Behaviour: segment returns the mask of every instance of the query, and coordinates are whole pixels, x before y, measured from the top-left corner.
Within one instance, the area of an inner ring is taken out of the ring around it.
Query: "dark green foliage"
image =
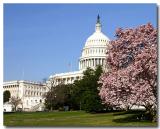
[[[88,70],[84,71],[84,75],[82,79],[74,82],[73,86],[72,100],[76,106],[77,107],[80,109],[84,110],[88,112],[99,112],[103,110],[104,108],[104,106],[100,103],[102,103],[100,97],[99,98],[97,87],[98,87],[101,85],[97,83],[102,72],[102,70],[101,66],[99,66],[95,69],[97,70],[90,69],[92,68],[88,68],[86,69]]]
[[[10,91],[7,90],[3,92],[3,101],[4,103],[9,101],[9,99],[11,96]]]
[[[50,91],[46,94],[45,99],[45,104],[46,108],[51,110],[54,109],[54,110],[61,109],[59,110],[63,109],[64,106],[69,106],[71,102],[70,101],[70,85],[67,85],[61,84],[55,87],[52,87]]]
[[[91,91],[87,91],[83,94],[82,105],[82,109],[86,111],[87,112],[99,112],[103,110],[103,107],[99,98],[95,92]]]

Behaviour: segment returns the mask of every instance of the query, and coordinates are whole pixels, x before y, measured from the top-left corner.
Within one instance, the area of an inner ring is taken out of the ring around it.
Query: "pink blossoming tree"
[[[108,72],[104,73],[100,78],[100,83],[102,83],[102,87],[99,87],[100,92],[99,94],[104,103],[113,107],[117,107],[125,109],[130,109],[134,105],[145,106],[146,110],[155,115],[156,114],[157,104],[157,55],[157,31],[149,22],[148,24],[140,26],[136,28],[132,29],[126,29],[124,30],[120,28],[116,30],[116,35],[117,39],[110,42],[110,46],[109,49],[106,63],[108,67]]]

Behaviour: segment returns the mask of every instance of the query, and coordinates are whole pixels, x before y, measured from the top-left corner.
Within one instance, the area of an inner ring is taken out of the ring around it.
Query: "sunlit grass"
[[[66,127],[66,126],[70,127],[74,126],[80,127],[85,126],[95,126],[99,127],[110,126],[148,126],[153,127],[157,126],[157,123],[143,120],[135,120],[129,119],[133,116],[136,115],[136,111],[135,113],[115,112],[101,113],[96,113],[92,114],[81,111],[70,111],[66,112],[33,112],[23,113],[25,112],[20,113],[16,113],[4,114],[4,126],[57,126]]]

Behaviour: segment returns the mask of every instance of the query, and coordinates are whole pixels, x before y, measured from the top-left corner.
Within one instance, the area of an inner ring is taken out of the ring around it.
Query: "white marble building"
[[[78,71],[63,73],[52,75],[49,77],[48,86],[55,86],[61,83],[67,84],[72,83],[77,79],[81,79],[83,75],[83,71],[86,70],[87,67],[93,68],[93,69],[98,65],[102,65],[103,67],[107,67],[105,66],[106,62],[106,56],[107,48],[109,45],[109,38],[105,35],[103,33],[101,29],[102,29],[101,23],[100,22],[100,18],[98,14],[97,21],[95,27],[95,32],[90,36],[89,37],[86,41],[84,48],[83,48],[81,57],[79,59],[79,71]]]
[[[17,97],[21,99],[23,103],[18,105],[18,108],[23,110],[24,111],[32,111],[43,110],[42,108],[44,105],[44,101],[43,94],[44,94],[48,91],[50,86],[55,86],[61,83],[68,84],[72,83],[77,79],[81,79],[83,75],[83,71],[88,67],[90,67],[94,69],[97,65],[101,65],[106,68],[105,64],[107,48],[109,45],[109,38],[103,34],[102,29],[101,31],[102,27],[100,22],[100,18],[98,15],[94,33],[90,36],[88,38],[86,41],[84,48],[82,49],[82,53],[79,59],[79,70],[77,71],[63,73],[55,74],[50,76],[47,82],[47,85],[45,84],[38,83],[26,81],[12,81],[4,82],[3,87],[4,91],[9,90],[11,94],[11,97]],[[8,103],[4,104],[4,108],[9,107],[9,103],[7,102]],[[5,109],[8,110],[10,109]]]
[[[25,111],[34,111],[43,110],[42,107],[43,109],[44,100],[43,95],[47,92],[47,88],[45,84],[33,82],[27,81],[20,80],[22,81],[12,81],[4,82],[3,85],[3,90],[6,91],[6,90],[10,91],[11,97],[13,97],[20,98],[22,102],[23,103],[19,104],[17,108],[22,110]],[[5,105],[5,104],[4,105],[4,109],[5,111],[5,107],[9,107],[7,106],[6,105],[8,105],[10,103],[6,103],[7,104]]]

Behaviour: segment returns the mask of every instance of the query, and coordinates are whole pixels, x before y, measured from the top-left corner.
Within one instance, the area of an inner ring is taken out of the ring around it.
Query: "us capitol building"
[[[24,111],[32,111],[43,110],[44,102],[44,100],[43,95],[49,90],[51,86],[55,86],[61,83],[68,84],[72,83],[77,79],[81,79],[83,75],[83,71],[88,67],[95,69],[96,66],[99,65],[106,67],[106,56],[107,49],[109,45],[109,38],[102,33],[102,28],[99,15],[98,14],[97,21],[95,27],[95,32],[87,39],[80,58],[79,59],[79,71],[68,72],[66,73],[61,73],[53,75],[50,76],[46,84],[39,83],[21,80],[22,81],[12,81],[4,82],[3,87],[4,91],[8,90],[9,92],[10,90],[11,97],[16,97],[20,98],[22,102],[18,107],[19,108]],[[10,102],[6,102],[5,104],[4,102],[4,111],[8,111],[11,110],[12,106]]]
[[[65,73],[61,73],[53,75],[52,74],[49,78],[49,85],[51,86],[55,86],[61,83],[67,84],[72,83],[77,79],[81,79],[83,75],[83,71],[88,67],[95,69],[95,67],[98,65],[102,65],[100,66],[106,67],[106,56],[107,48],[109,45],[109,41],[110,41],[108,37],[102,33],[102,26],[100,22],[100,18],[98,14],[97,21],[95,27],[95,32],[90,36],[89,37],[86,41],[84,48],[83,48],[81,57],[79,59],[79,71],[69,72]]]

